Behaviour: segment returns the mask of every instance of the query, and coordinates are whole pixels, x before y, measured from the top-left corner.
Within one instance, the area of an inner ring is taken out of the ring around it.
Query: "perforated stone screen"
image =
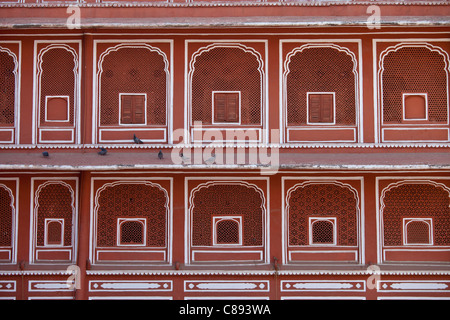
[[[262,75],[260,71],[261,65],[254,53],[246,51],[241,48],[235,47],[217,47],[207,51],[203,52],[196,58],[194,66],[195,69],[192,76],[192,121],[200,121],[204,124],[212,124],[213,117],[212,110],[213,100],[212,91],[240,91],[241,116],[240,114],[241,124],[248,125],[260,125],[262,117],[262,80]]]
[[[13,125],[14,123],[15,90],[15,78],[14,74],[15,64],[13,57],[6,52],[0,52],[0,125]]]
[[[289,206],[289,245],[308,245],[308,229],[309,231],[308,221],[309,217],[336,217],[337,229],[337,245],[350,246],[355,246],[358,244],[357,239],[357,220],[358,204],[354,194],[347,188],[338,185],[330,184],[311,184],[296,189],[291,192],[288,204]],[[331,223],[320,225],[322,231],[317,233],[317,240],[324,241],[328,241],[330,236],[329,229]]]
[[[383,201],[384,206],[383,213],[384,245],[389,246],[398,246],[403,244],[402,238],[403,232],[403,218],[432,218],[434,232],[433,237],[435,245],[450,245],[450,203],[449,192],[440,187],[435,186],[431,184],[403,184],[389,190],[385,194]]]
[[[287,122],[289,126],[299,126],[307,124],[307,92],[313,92],[317,93],[324,92],[335,92],[336,125],[355,125],[356,121],[355,74],[353,73],[354,63],[351,56],[346,53],[333,48],[323,47],[312,47],[296,52],[291,58],[288,66],[290,71],[287,75],[286,84]]]
[[[445,71],[445,61],[443,55],[426,47],[414,46],[415,47],[406,46],[390,52],[384,57],[383,66],[384,70],[382,74],[382,85],[383,93],[382,97],[383,109],[383,123],[388,124],[403,123],[403,93],[426,93],[428,102],[428,121],[436,123],[446,123],[448,116],[448,103],[447,98],[448,91],[447,74]]]
[[[161,54],[146,47],[123,47],[106,55],[102,64],[103,71],[100,77],[100,125],[119,125],[120,112],[119,109],[120,93],[131,93],[146,94],[147,125],[166,125],[166,105],[167,101],[166,92],[167,88],[166,81],[165,61]]]

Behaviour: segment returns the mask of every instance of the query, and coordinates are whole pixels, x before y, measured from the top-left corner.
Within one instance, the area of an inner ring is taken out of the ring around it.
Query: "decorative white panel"
[[[16,290],[16,281],[2,280],[0,282],[0,292],[15,292]]]
[[[389,280],[384,281],[378,281],[377,291],[380,292],[433,292],[450,291],[450,281],[443,281],[421,280],[407,280],[401,281]]]
[[[120,280],[115,280],[111,281],[89,281],[89,292],[108,291],[115,291],[119,292],[128,291],[172,291],[173,286],[171,281],[144,281],[138,280],[134,281]]]
[[[341,291],[360,292],[364,292],[366,289],[365,281],[357,280],[342,281],[336,280],[308,280],[300,281],[281,281],[281,291],[287,292],[310,291]]]
[[[265,292],[269,291],[269,281],[264,281],[240,280],[238,281],[234,280],[226,281],[228,280],[216,281],[184,281],[185,292],[221,292],[228,291],[239,292],[246,291]]]

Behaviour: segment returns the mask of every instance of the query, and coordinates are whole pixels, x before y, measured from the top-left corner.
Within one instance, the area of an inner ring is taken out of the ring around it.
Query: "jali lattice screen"
[[[291,126],[307,125],[307,92],[335,92],[336,125],[356,125],[356,114],[355,75],[353,71],[355,67],[351,56],[345,52],[333,48],[325,47],[312,47],[297,52],[290,58],[289,69],[286,79],[287,124]]]
[[[97,222],[97,247],[112,247],[117,245],[117,238],[118,234],[117,225],[118,218],[146,218],[147,224],[146,236],[146,241],[145,245],[149,247],[164,247],[166,243],[167,201],[167,197],[164,191],[156,186],[138,183],[124,183],[106,187],[102,190],[98,199]],[[125,232],[122,236],[127,236]]]
[[[310,184],[294,189],[290,194],[288,202],[289,236],[289,245],[308,245],[309,217],[335,217],[337,226],[337,245],[348,246],[356,246],[358,242],[357,234],[358,230],[357,225],[358,201],[353,193],[349,188],[333,184]],[[321,231],[329,233],[323,235],[317,234],[318,237],[329,240],[330,224],[328,223],[326,228]]]
[[[441,187],[426,183],[416,184],[403,184],[389,190],[385,193],[385,197],[382,199],[384,207],[383,212],[384,246],[399,246],[403,244],[402,238],[403,232],[403,218],[432,218],[433,222],[433,233],[434,245],[450,245],[450,202],[449,191]]]
[[[231,215],[238,215],[242,216],[243,230],[243,246],[261,246],[263,243],[263,200],[260,193],[254,189],[243,185],[231,184],[218,184],[203,188],[197,191],[193,200],[192,219],[192,244],[195,246],[211,246],[213,243],[212,229],[213,215],[218,215],[222,216]]]
[[[262,107],[263,81],[261,69],[261,63],[256,55],[252,52],[246,51],[239,47],[219,47],[203,52],[197,57],[193,66],[195,69],[192,75],[192,91],[191,95],[192,115],[192,121],[200,121],[204,124],[211,124],[213,119],[212,110],[212,91],[241,91],[241,113],[240,117],[242,125],[260,125],[262,116]]]
[[[436,51],[432,51],[428,47],[414,46],[405,46],[395,51],[391,51],[385,56],[383,61],[382,84],[383,122],[387,124],[403,123],[403,93],[426,93],[428,102],[428,121],[436,123],[446,123],[448,116],[448,91],[447,74],[445,70],[446,64],[443,55]]]
[[[133,93],[146,94],[147,100],[147,125],[166,125],[166,79],[167,75],[165,69],[166,67],[164,58],[159,52],[151,50],[147,47],[122,47],[115,51],[111,51],[104,59],[102,65],[102,72],[99,80],[100,102],[100,125],[118,125],[120,116],[119,107],[120,93]]]

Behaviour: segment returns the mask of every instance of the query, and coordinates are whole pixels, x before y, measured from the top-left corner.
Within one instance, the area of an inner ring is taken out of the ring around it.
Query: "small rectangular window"
[[[336,217],[319,218],[309,217],[309,241],[310,245],[336,245]]]
[[[64,233],[64,219],[45,219],[44,224],[45,222],[45,230],[44,228],[45,236],[45,246],[61,246],[63,245]]]
[[[404,93],[403,96],[403,120],[428,120],[428,111],[427,94],[423,93],[411,94],[413,93]]]
[[[135,124],[146,124],[146,94],[120,94],[120,124],[126,124],[124,125]]]
[[[69,96],[46,96],[45,116],[45,122],[70,122],[69,115]]]
[[[307,93],[308,109],[308,123],[313,124],[335,124],[335,103],[334,92],[326,93]]]
[[[213,123],[240,123],[240,92],[213,92],[213,111],[214,116]]]
[[[214,216],[213,219],[213,245],[242,245],[242,216]]]
[[[426,218],[422,219],[420,218],[403,218],[404,238],[404,245],[431,245],[433,242],[433,235],[432,218]]]
[[[117,233],[118,231],[117,244],[119,246],[144,246],[146,243],[146,218],[117,218]]]

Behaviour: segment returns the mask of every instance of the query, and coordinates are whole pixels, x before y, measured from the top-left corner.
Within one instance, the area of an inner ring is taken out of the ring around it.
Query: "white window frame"
[[[64,219],[62,218],[45,218],[44,223],[44,246],[49,247],[60,247],[64,246]],[[56,222],[60,224],[61,226],[61,242],[58,244],[56,244],[48,243],[48,225],[53,222]]]
[[[241,123],[241,91],[212,91],[212,124],[215,125],[240,125]],[[238,93],[239,99],[238,97],[239,102],[238,109],[239,117],[239,121],[237,122],[216,122],[214,121],[215,117],[215,94],[218,93]]]
[[[132,127],[137,126],[147,126],[147,100],[147,93],[127,93],[121,92],[123,93],[119,93],[119,125],[122,126]],[[144,96],[144,123],[140,124],[125,124],[121,122],[122,114],[122,96],[131,96],[131,95],[135,96],[142,95]]]
[[[336,125],[336,97],[335,99],[336,92],[307,92],[306,100],[307,110],[307,125],[324,126]],[[309,95],[313,95],[314,94],[332,94],[333,98],[333,122],[310,122],[309,119]]]
[[[402,120],[406,122],[411,121],[428,121],[428,113],[429,109],[428,104],[428,94],[426,93],[402,93]],[[406,109],[405,98],[408,96],[424,96],[425,98],[425,118],[418,118],[408,119],[404,116],[406,116]]]
[[[314,246],[336,246],[337,242],[337,221],[336,217],[309,217],[309,245]],[[331,243],[314,243],[313,240],[313,224],[318,221],[326,221],[332,223],[333,227],[333,242]]]
[[[434,242],[433,237],[433,219],[431,218],[403,218],[403,245],[408,246],[429,246],[433,245]],[[423,222],[427,224],[428,224],[429,229],[429,243],[408,243],[407,238],[408,240],[408,224],[411,222],[416,222],[418,221]]]
[[[117,228],[116,245],[119,247],[127,247],[132,246],[134,247],[139,246],[141,247],[146,246],[147,228],[146,223],[147,225],[147,219],[145,218],[117,218]],[[136,221],[141,223],[143,227],[143,232],[142,243],[138,244],[139,243],[133,244],[121,243],[121,225],[124,223],[129,222],[132,221]]]
[[[70,122],[70,98],[69,96],[57,95],[55,96],[45,96],[45,122],[59,122],[57,123],[66,122]],[[49,120],[47,115],[48,111],[47,105],[48,103],[48,99],[50,98],[63,98],[66,100],[67,118],[68,119],[62,120]]]
[[[243,241],[242,224],[242,216],[231,215],[227,215],[225,216],[213,216],[213,245],[216,246],[242,246]],[[238,243],[232,243],[228,244],[224,243],[217,243],[217,224],[222,221],[224,221],[225,220],[230,220],[234,221],[238,223],[238,227],[239,237]]]

